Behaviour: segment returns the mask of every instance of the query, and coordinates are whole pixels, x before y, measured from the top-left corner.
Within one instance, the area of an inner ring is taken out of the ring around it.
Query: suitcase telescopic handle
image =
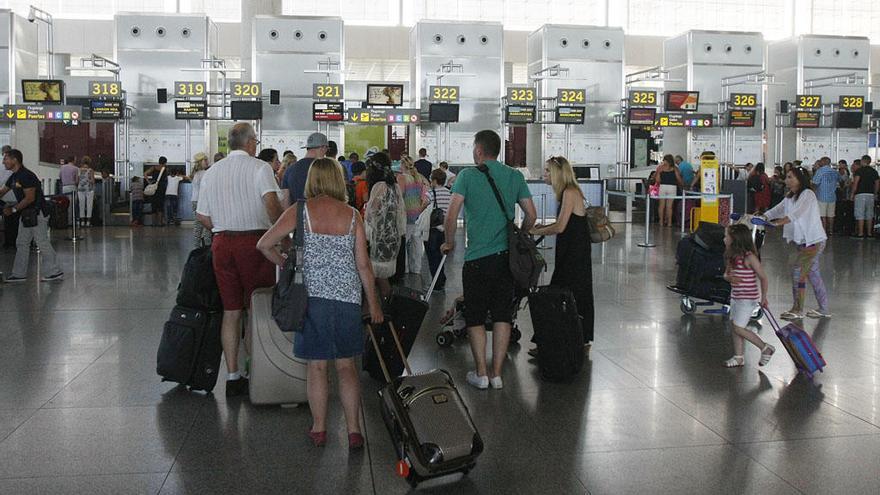
[[[438,281],[439,276],[442,271],[448,255],[445,253],[442,257],[428,290],[424,296],[424,300],[427,301],[429,300]]]
[[[378,344],[375,334],[373,330],[373,326],[369,321],[365,321],[365,325],[370,336],[371,341],[387,383],[391,383],[392,379]],[[386,316],[386,322],[395,343],[395,347],[398,351],[408,375],[413,374],[400,341],[395,327],[392,321]]]
[[[771,324],[771,326],[776,332],[780,331],[780,327],[776,319],[773,315],[771,311],[767,307],[763,307],[764,314],[766,314]]]

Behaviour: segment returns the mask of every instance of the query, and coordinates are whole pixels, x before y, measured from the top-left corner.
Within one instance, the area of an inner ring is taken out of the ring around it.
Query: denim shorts
[[[864,221],[873,219],[874,209],[874,195],[871,193],[858,193],[854,199],[854,218],[858,221]]]
[[[295,334],[294,339],[294,355],[300,359],[313,360],[330,360],[355,357],[363,353],[365,342],[364,332],[360,305],[322,298],[310,297],[307,304],[305,321],[303,331]]]

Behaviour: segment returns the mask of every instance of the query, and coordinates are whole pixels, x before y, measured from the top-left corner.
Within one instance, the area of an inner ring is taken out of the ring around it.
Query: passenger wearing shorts
[[[756,334],[748,330],[747,326],[753,313],[759,306],[767,307],[767,299],[768,281],[757,255],[757,251],[752,240],[750,229],[741,223],[727,227],[724,240],[726,248],[725,252],[726,268],[724,277],[731,285],[731,298],[729,316],[733,329],[732,336],[734,355],[723,363],[726,368],[744,366],[744,340],[748,340],[762,351],[758,366],[767,364],[775,351],[773,346],[765,342]],[[760,291],[758,284],[760,280]]]
[[[683,186],[683,181],[680,173],[674,162],[672,155],[665,155],[661,163],[656,170],[655,178],[655,182],[659,187],[659,217],[661,226],[667,226],[671,227],[673,223],[673,207],[675,200],[673,197],[677,195],[678,188]]]
[[[874,216],[875,200],[880,188],[880,178],[877,171],[869,165],[870,161],[870,156],[867,161],[863,156],[861,164],[854,173],[853,177],[852,190],[854,197],[854,217],[856,221],[856,232],[853,237],[861,239],[870,237],[872,228],[872,221]]]
[[[222,320],[221,339],[227,367],[226,396],[232,396],[248,394],[248,380],[242,377],[238,367],[238,353],[241,336],[241,318],[253,291],[257,288],[273,286],[275,279],[275,270],[272,262],[266,259],[257,248],[257,242],[283,211],[277,195],[280,191],[270,165],[254,157],[257,141],[253,127],[246,123],[238,123],[229,132],[228,141],[231,151],[228,157],[217,162],[204,173],[201,182],[197,208],[197,220],[214,233],[212,248],[214,273],[218,284],[224,311]]]
[[[514,298],[514,284],[509,267],[507,224],[514,216],[514,205],[519,204],[524,213],[522,229],[530,230],[536,219],[536,211],[524,178],[519,172],[497,161],[501,148],[501,139],[495,131],[485,130],[475,134],[473,150],[474,161],[479,167],[466,168],[458,175],[452,190],[452,198],[444,224],[445,240],[440,251],[447,254],[454,250],[458,216],[463,206],[466,215],[468,240],[462,272],[465,306],[465,318],[469,333],[469,339],[477,370],[467,372],[467,382],[478,389],[487,389],[490,384],[497,389],[503,386],[501,375],[510,337]],[[493,370],[488,369],[486,357],[487,338],[485,324],[490,313],[493,321]],[[481,170],[482,165],[495,182],[504,203],[504,212],[500,207],[487,177]]]
[[[823,227],[828,235],[832,234],[836,207],[837,196],[836,192],[840,177],[836,170],[831,165],[831,159],[828,157],[824,157],[819,160],[820,167],[813,176],[811,181],[815,188],[815,193],[818,199],[819,213]]]

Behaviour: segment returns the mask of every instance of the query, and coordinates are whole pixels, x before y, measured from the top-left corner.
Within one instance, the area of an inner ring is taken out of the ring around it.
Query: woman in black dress
[[[557,235],[554,270],[551,280],[551,285],[568,288],[573,292],[581,318],[585,347],[591,345],[593,340],[594,322],[594,306],[591,261],[591,246],[590,233],[586,215],[585,197],[577,183],[573,168],[565,157],[551,157],[545,164],[544,181],[552,187],[559,204],[556,222],[547,226],[537,226],[532,229],[531,234],[543,236]]]

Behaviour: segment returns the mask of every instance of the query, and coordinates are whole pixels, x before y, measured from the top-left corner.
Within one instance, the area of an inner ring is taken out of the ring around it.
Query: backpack
[[[370,212],[370,228],[368,232],[370,256],[372,260],[380,262],[388,262],[397,259],[400,250],[401,238],[405,233],[400,231],[398,225],[398,209],[403,207],[394,187],[386,187],[385,195],[376,209]],[[370,195],[377,193],[374,188]]]

